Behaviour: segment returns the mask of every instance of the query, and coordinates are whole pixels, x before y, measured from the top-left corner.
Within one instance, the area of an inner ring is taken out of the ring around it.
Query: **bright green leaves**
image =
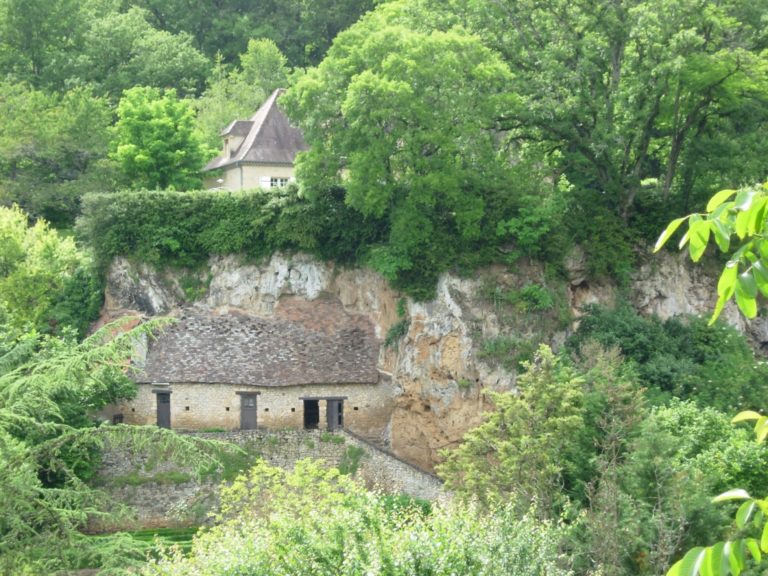
[[[200,186],[200,170],[204,161],[203,148],[194,130],[194,112],[190,102],[179,100],[173,90],[163,92],[153,88],[137,87],[125,91],[117,109],[118,120],[114,128],[111,157],[117,161],[130,186],[136,188],[190,190]]]
[[[499,119],[520,104],[512,86],[512,71],[499,55],[485,46],[482,38],[458,27],[442,30],[425,25],[431,14],[414,15],[424,8],[402,2],[384,4],[337,37],[324,62],[301,77],[280,101],[289,115],[302,129],[311,149],[297,158],[297,174],[304,193],[311,198],[329,184],[346,189],[346,202],[366,217],[387,220],[389,236],[384,245],[373,247],[368,263],[389,277],[396,286],[404,287],[417,275],[435,276],[449,266],[457,252],[474,250],[476,243],[485,242],[484,230],[495,228],[495,220],[512,202],[511,196],[518,186],[499,132]]]
[[[667,572],[667,576],[739,576],[751,563],[760,564],[763,558],[763,553],[768,553],[768,524],[765,520],[768,509],[768,499],[758,499],[751,497],[746,490],[738,488],[729,490],[712,499],[715,503],[744,500],[735,513],[735,524],[739,530],[746,533],[759,531],[760,541],[753,537],[742,538],[724,542],[719,542],[707,548],[698,547],[691,550]],[[739,413],[733,418],[732,423],[756,421],[754,428],[757,442],[763,443],[768,435],[768,418],[755,411],[747,410]]]
[[[669,239],[677,230],[684,221],[687,220],[687,217],[682,217],[674,220],[670,222],[666,228],[659,237],[656,243],[654,248],[654,252],[658,251]]]
[[[749,557],[757,563],[762,561],[762,551],[768,551],[753,538],[746,538],[731,541],[721,542],[707,548],[697,547],[692,549],[667,572],[667,576],[738,576],[747,568]]]
[[[768,257],[768,242],[764,237],[768,212],[768,185],[738,190],[724,190],[714,195],[707,205],[707,212],[673,220],[659,237],[654,250],[658,251],[672,236],[684,222],[688,220],[688,229],[680,242],[680,249],[688,244],[690,257],[695,262],[701,259],[712,236],[720,252],[727,253],[731,250],[734,236],[739,243],[735,248],[718,281],[718,299],[713,312],[712,321],[717,318],[728,301],[734,298],[738,307],[747,318],[754,318],[758,312],[758,293],[768,296],[768,267],[765,262]]]
[[[702,257],[709,241],[711,227],[709,222],[702,220],[695,215],[690,218],[688,237],[690,259],[696,262]]]
[[[719,192],[714,195],[709,201],[706,207],[707,212],[712,212],[737,192],[734,190],[726,189]]]

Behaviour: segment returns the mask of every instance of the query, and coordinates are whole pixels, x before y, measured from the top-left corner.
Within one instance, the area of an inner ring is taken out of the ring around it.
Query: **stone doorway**
[[[319,426],[320,419],[319,400],[315,399],[303,399],[304,411],[304,429],[317,429]]]

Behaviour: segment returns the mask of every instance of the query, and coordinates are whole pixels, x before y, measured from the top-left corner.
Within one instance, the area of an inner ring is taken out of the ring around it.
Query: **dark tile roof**
[[[249,132],[253,125],[253,121],[243,120],[235,120],[226,127],[220,134],[222,137],[230,135],[241,136],[246,136]]]
[[[230,134],[241,135],[248,124],[247,135],[237,151],[230,156],[219,156],[215,158],[204,167],[203,172],[241,163],[292,165],[298,152],[303,151],[308,148],[299,129],[292,126],[277,104],[277,99],[284,90],[276,89],[249,121],[234,121],[222,132],[223,137]]]
[[[234,314],[216,315],[192,313],[185,315],[150,344],[144,368],[133,375],[136,382],[177,383],[222,383],[273,387],[295,385],[349,383],[375,383],[379,380],[376,366],[378,346],[372,326],[364,327],[357,321],[330,333],[314,330],[302,323],[279,319],[267,319]]]

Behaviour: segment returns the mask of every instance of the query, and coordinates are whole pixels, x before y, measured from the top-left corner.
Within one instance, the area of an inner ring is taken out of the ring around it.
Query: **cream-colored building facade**
[[[292,126],[278,105],[278,100],[283,91],[279,89],[274,91],[254,115],[248,120],[235,120],[222,131],[223,145],[221,154],[215,158],[203,168],[205,188],[231,191],[258,188],[267,188],[283,186],[294,180],[294,162],[297,154],[307,148],[300,130]]]
[[[391,379],[377,371],[379,344],[370,320],[361,315],[350,315],[341,322],[337,319],[314,316],[288,318],[261,318],[234,311],[215,313],[194,309],[183,313],[176,323],[148,342],[142,358],[135,358],[132,376],[138,386],[138,396],[106,408],[99,416],[117,423],[159,426],[184,430],[282,428],[330,429],[349,428],[369,438],[384,435],[393,408],[394,396]]]

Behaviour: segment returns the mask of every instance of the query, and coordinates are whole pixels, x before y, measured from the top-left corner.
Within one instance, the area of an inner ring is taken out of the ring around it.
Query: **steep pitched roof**
[[[234,121],[222,131],[222,136],[237,135],[245,135],[245,139],[236,151],[232,152],[230,156],[219,156],[215,158],[204,167],[203,172],[239,163],[274,164],[292,165],[297,153],[308,148],[299,129],[292,126],[277,104],[277,100],[284,90],[277,88],[248,121]]]
[[[151,342],[143,369],[134,373],[133,378],[138,382],[233,384],[275,387],[297,385],[355,383],[375,383],[379,380],[376,365],[378,346],[371,326],[358,321],[329,333],[313,329],[302,323],[279,319],[268,319],[234,314],[214,315],[189,313]]]

